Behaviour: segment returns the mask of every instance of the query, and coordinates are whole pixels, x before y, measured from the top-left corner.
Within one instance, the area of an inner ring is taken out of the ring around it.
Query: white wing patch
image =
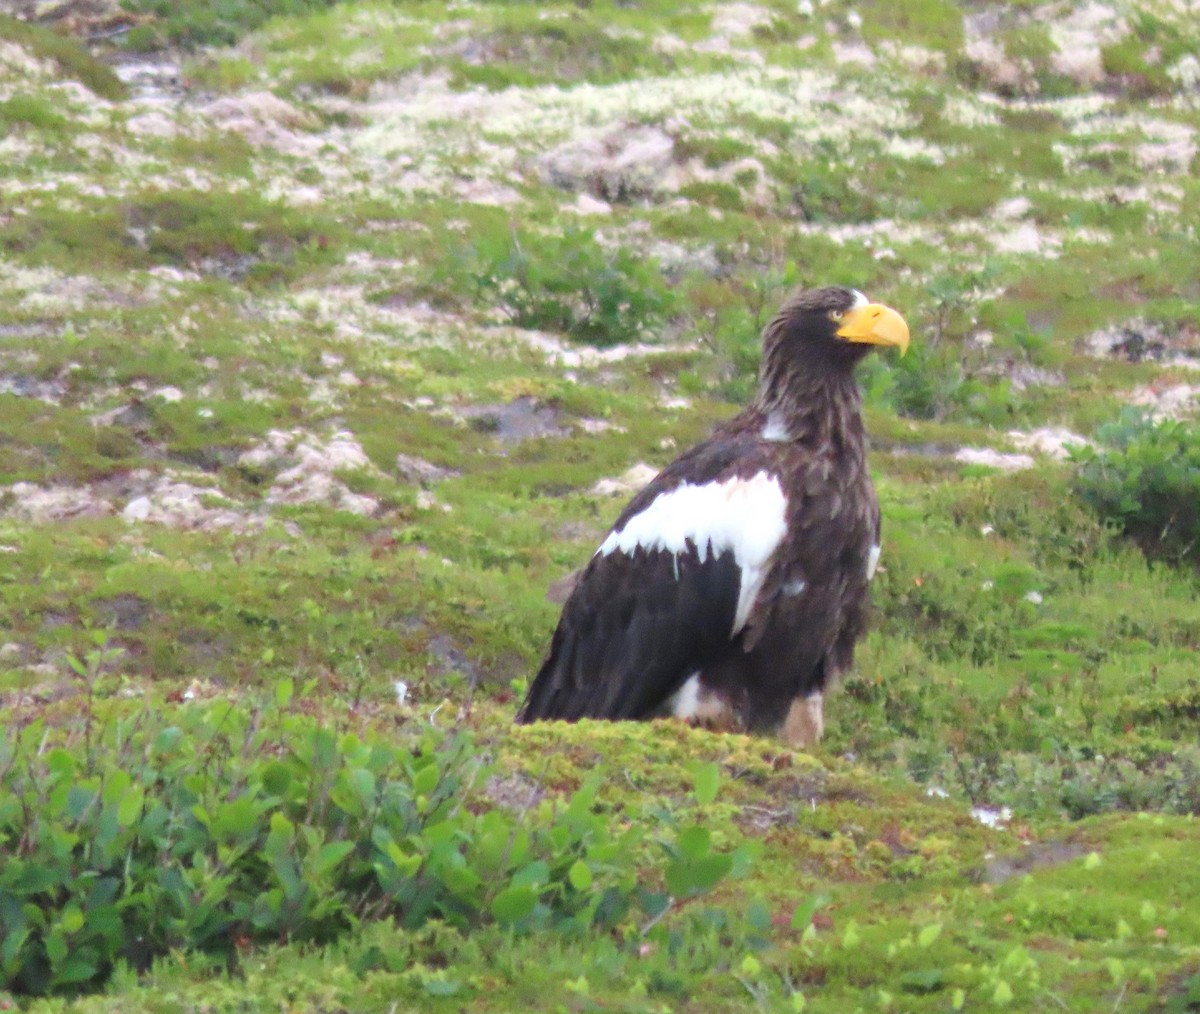
[[[786,534],[786,499],[777,478],[763,470],[748,478],[735,478],[698,485],[685,483],[656,497],[648,507],[630,519],[621,530],[611,532],[596,552],[607,556],[616,550],[631,556],[639,547],[649,551],[669,550],[677,558],[694,544],[701,563],[731,551],[740,570],[739,591],[731,638],[743,628],[765,579],[769,562]]]
[[[866,577],[867,581],[871,581],[874,577],[881,554],[881,545],[872,545],[870,548],[866,568]]]

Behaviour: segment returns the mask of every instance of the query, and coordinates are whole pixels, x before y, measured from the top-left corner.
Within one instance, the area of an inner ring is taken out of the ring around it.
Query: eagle
[[[531,686],[516,721],[675,717],[712,728],[777,734],[800,749],[817,743],[824,730],[823,694],[851,664],[855,643],[866,627],[868,588],[880,556],[880,511],[866,461],[866,441],[854,368],[876,346],[908,349],[909,328],[900,314],[850,288],[835,286],[796,292],[764,329],[757,393],[748,407],[667,466],[626,506],[578,579],[564,606],[545,660]]]

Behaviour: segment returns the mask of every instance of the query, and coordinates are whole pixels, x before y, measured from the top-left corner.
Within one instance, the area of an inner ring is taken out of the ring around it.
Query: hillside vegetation
[[[0,998],[29,1011],[1041,1011],[1200,1011],[1200,513],[1200,378],[1200,9],[1193,0],[989,4],[848,2],[402,2],[67,0],[0,16]],[[795,285],[850,284],[903,312],[914,336],[907,358],[874,357],[861,373],[885,530],[873,625],[854,673],[827,703],[827,738],[812,752],[670,724],[511,727],[558,615],[545,590],[586,561],[632,490],[750,396],[762,326]]]

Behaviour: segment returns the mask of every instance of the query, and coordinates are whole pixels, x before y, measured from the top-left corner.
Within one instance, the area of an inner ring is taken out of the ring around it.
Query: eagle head
[[[851,367],[875,346],[892,346],[905,353],[909,344],[909,329],[900,314],[885,305],[871,302],[858,290],[836,286],[798,292],[786,301],[765,332],[765,358],[777,352],[791,358],[823,361],[831,365]]]

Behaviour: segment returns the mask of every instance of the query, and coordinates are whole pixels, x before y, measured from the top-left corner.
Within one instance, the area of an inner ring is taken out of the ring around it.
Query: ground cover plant
[[[16,4],[0,24],[0,894],[0,1007],[57,1010],[1193,1011],[1200,1009],[1200,686],[1195,499],[1200,53],[1187,4],[699,3],[116,3]],[[586,561],[632,488],[742,403],[754,386],[758,332],[791,286],[849,283],[905,312],[914,338],[906,360],[872,362],[861,376],[885,531],[872,630],[812,752],[676,726],[510,726],[558,615],[545,590]]]

